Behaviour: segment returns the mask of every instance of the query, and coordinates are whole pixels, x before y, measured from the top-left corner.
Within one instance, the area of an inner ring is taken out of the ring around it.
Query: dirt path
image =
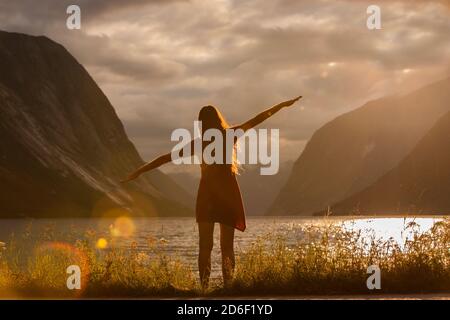
[[[320,295],[316,296],[281,296],[253,297],[249,296],[235,297],[217,297],[212,299],[224,299],[229,300],[240,299],[259,300],[257,299],[266,300],[266,299],[273,300],[340,300],[450,300],[450,293],[428,293],[424,294],[383,294],[361,295],[332,295],[324,296]]]

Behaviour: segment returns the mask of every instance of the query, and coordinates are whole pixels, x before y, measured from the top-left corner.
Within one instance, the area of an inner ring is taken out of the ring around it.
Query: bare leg
[[[209,284],[209,280],[211,271],[211,252],[213,247],[213,243],[214,223],[205,223],[202,222],[198,223],[199,235],[199,253],[198,262],[200,278],[201,284],[203,288],[207,288]]]
[[[234,228],[223,224],[220,224],[220,240],[222,259],[222,271],[224,284],[225,286],[229,285],[233,277],[234,270],[235,266],[234,245]]]

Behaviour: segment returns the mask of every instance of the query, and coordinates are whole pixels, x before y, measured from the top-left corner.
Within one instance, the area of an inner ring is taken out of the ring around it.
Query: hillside
[[[87,72],[62,46],[45,37],[35,37],[14,33],[0,32],[0,217],[32,216],[37,217],[56,217],[102,215],[105,210],[114,207],[125,207],[140,215],[188,215],[192,212],[184,204],[189,203],[191,197],[160,171],[155,171],[124,188],[118,183],[119,179],[143,162],[132,143],[128,139],[123,126],[107,98]]]
[[[275,201],[269,213],[289,215],[309,215],[351,196],[369,186],[399,163],[414,147],[417,143],[441,116],[450,110],[450,78],[432,84],[405,95],[389,97],[369,102],[361,107],[338,117],[325,125],[314,133],[300,157],[295,163],[291,175]]]
[[[341,215],[350,214],[395,214],[399,213],[426,214],[450,214],[450,112],[441,118],[425,136],[420,141],[410,154],[393,169],[371,186],[351,197],[333,206],[330,210],[335,214]]]

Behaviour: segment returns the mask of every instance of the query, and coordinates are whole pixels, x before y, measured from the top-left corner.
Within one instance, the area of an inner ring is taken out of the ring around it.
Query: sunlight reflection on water
[[[193,270],[197,270],[198,237],[196,224],[194,218],[133,218],[133,232],[126,237],[122,237],[113,232],[117,226],[113,223],[118,220],[108,219],[56,219],[24,220],[0,220],[0,241],[7,243],[12,232],[18,235],[28,232],[38,235],[51,232],[53,239],[57,241],[73,242],[77,239],[85,237],[87,230],[93,230],[97,239],[108,239],[115,238],[113,242],[109,242],[107,247],[102,245],[103,249],[108,251],[110,243],[114,246],[128,248],[134,243],[134,249],[151,254],[153,248],[172,256],[177,257],[191,265]],[[331,218],[313,217],[248,217],[247,223],[248,227],[245,232],[236,231],[235,242],[236,253],[238,254],[247,248],[259,237],[269,234],[283,236],[289,245],[293,245],[304,237],[304,229],[307,225],[320,227],[329,224],[338,226],[343,225],[347,230],[361,231],[363,237],[373,236],[386,240],[390,238],[401,244],[412,234],[404,231],[408,224],[415,223],[415,230],[422,232],[429,230],[435,222],[442,220],[442,217],[410,218],[388,217],[335,217]],[[214,241],[212,275],[214,277],[220,276],[220,268],[219,229],[216,225]]]

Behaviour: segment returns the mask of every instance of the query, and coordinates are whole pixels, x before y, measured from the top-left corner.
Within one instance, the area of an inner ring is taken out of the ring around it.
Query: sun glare
[[[108,245],[108,243],[106,239],[104,238],[99,238],[96,243],[96,248],[99,249],[106,249]]]
[[[112,225],[110,225],[110,231],[112,236],[115,237],[123,237],[127,238],[132,236],[134,233],[136,228],[134,223],[131,218],[130,218],[126,216],[121,216],[116,219]]]

